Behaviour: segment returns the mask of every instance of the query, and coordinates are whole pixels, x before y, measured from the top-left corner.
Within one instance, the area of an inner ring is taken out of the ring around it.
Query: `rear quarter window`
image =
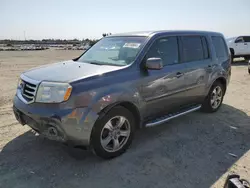
[[[212,38],[212,42],[215,49],[216,55],[216,57],[220,58],[222,57],[226,57],[228,56],[227,47],[223,38],[219,36],[213,36]]]

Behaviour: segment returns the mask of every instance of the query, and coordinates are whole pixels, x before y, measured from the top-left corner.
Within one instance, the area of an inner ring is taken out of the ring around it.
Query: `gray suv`
[[[200,109],[206,112],[215,112],[220,108],[230,79],[231,71],[231,59],[229,50],[222,34],[214,32],[192,31],[153,31],[112,35],[103,38],[79,57],[71,60],[39,67],[25,72],[21,74],[13,107],[16,118],[22,125],[26,124],[38,133],[50,139],[60,141],[74,147],[84,147],[89,148],[97,155],[106,159],[121,155],[131,144],[136,129],[158,125],[177,117]]]

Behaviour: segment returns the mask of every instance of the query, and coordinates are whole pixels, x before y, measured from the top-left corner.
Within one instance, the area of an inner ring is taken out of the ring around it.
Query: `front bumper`
[[[94,124],[98,117],[99,116],[88,107],[82,108],[62,108],[59,106],[40,104],[32,103],[34,104],[26,104],[22,101],[16,96],[14,98],[13,110],[16,118],[22,125],[26,124],[34,130],[40,134],[52,140],[54,140],[67,143],[71,145],[80,146],[88,146],[90,143],[91,134]]]

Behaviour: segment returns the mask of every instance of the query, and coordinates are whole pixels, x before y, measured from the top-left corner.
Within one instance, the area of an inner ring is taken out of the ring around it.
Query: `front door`
[[[153,117],[162,115],[167,113],[180,106],[184,102],[185,98],[185,87],[184,76],[185,67],[181,64],[179,62],[178,40],[177,37],[163,37],[156,40],[152,45],[146,55],[145,59],[154,57],[162,59],[164,66],[161,70],[149,70],[143,71],[143,76],[139,91],[146,105],[144,115],[147,117]]]
[[[234,48],[235,52],[235,55],[246,55],[247,53],[247,47],[248,49],[247,44],[244,40],[243,37],[238,37],[235,41],[235,50]]]

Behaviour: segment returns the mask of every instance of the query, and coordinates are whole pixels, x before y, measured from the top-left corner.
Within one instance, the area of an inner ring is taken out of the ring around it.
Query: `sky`
[[[0,39],[14,39],[18,40],[51,38],[60,39],[72,39],[101,38],[103,33],[118,33],[134,31],[159,30],[200,30],[217,31],[222,33],[227,37],[231,37],[239,35],[250,35],[250,0],[190,0],[107,0],[103,1],[99,0],[0,0]]]

